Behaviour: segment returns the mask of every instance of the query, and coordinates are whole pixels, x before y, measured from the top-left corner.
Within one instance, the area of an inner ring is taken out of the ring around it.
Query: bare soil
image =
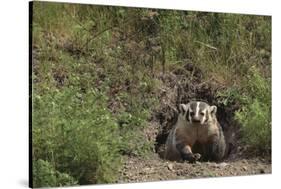
[[[145,182],[150,181],[173,180],[178,179],[200,178],[209,177],[234,176],[250,175],[263,174],[271,174],[271,164],[270,160],[263,158],[256,157],[256,158],[245,159],[227,160],[223,162],[219,163],[211,162],[197,162],[193,164],[186,162],[181,163],[168,161],[161,159],[156,155],[148,159],[144,159],[133,157],[127,157],[124,168],[120,172],[120,176],[118,182],[119,183]]]

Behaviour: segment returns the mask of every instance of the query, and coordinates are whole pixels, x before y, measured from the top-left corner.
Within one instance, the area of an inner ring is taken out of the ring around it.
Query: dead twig
[[[215,47],[210,45],[199,41],[195,41],[195,42],[200,44],[204,46],[214,50],[219,50]]]

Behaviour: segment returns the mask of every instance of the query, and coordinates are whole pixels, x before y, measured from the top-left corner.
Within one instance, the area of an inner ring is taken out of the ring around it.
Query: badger
[[[226,147],[224,135],[221,127],[216,117],[217,107],[215,106],[211,106],[204,102],[198,101],[192,101],[187,104],[180,104],[178,118],[176,124],[174,125],[167,138],[165,151],[164,156],[165,159],[173,161],[187,161],[192,163],[196,161],[221,161],[225,154],[225,149]]]

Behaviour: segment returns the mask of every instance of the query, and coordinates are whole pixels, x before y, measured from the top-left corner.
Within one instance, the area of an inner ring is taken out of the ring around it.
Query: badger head
[[[187,104],[187,105],[181,107],[184,107],[186,119],[187,121],[193,124],[196,124],[203,125],[213,120],[216,116],[217,107],[215,106],[211,106],[204,102],[196,101],[192,101]]]

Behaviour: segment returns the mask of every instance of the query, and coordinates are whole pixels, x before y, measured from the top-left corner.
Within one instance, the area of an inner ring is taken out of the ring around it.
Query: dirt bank
[[[183,68],[175,70],[167,74],[161,74],[157,76],[160,83],[157,94],[160,101],[160,106],[156,108],[149,122],[149,126],[144,131],[148,140],[155,143],[154,153],[149,157],[144,158],[140,158],[129,156],[125,158],[125,164],[123,168],[120,172],[118,183],[137,182],[167,180],[225,176],[249,175],[256,174],[267,174],[271,173],[271,156],[262,157],[250,155],[246,147],[239,143],[239,127],[234,118],[234,113],[240,105],[232,102],[227,105],[221,101],[218,91],[223,91],[228,87],[223,85],[211,78],[209,80],[203,79],[201,70],[188,63]],[[222,163],[206,162],[199,162],[192,164],[186,162],[182,163],[168,161],[161,158],[167,136],[177,118],[178,106],[181,103],[186,103],[191,100],[202,100],[218,107],[217,117],[223,129],[227,144],[227,156]]]

